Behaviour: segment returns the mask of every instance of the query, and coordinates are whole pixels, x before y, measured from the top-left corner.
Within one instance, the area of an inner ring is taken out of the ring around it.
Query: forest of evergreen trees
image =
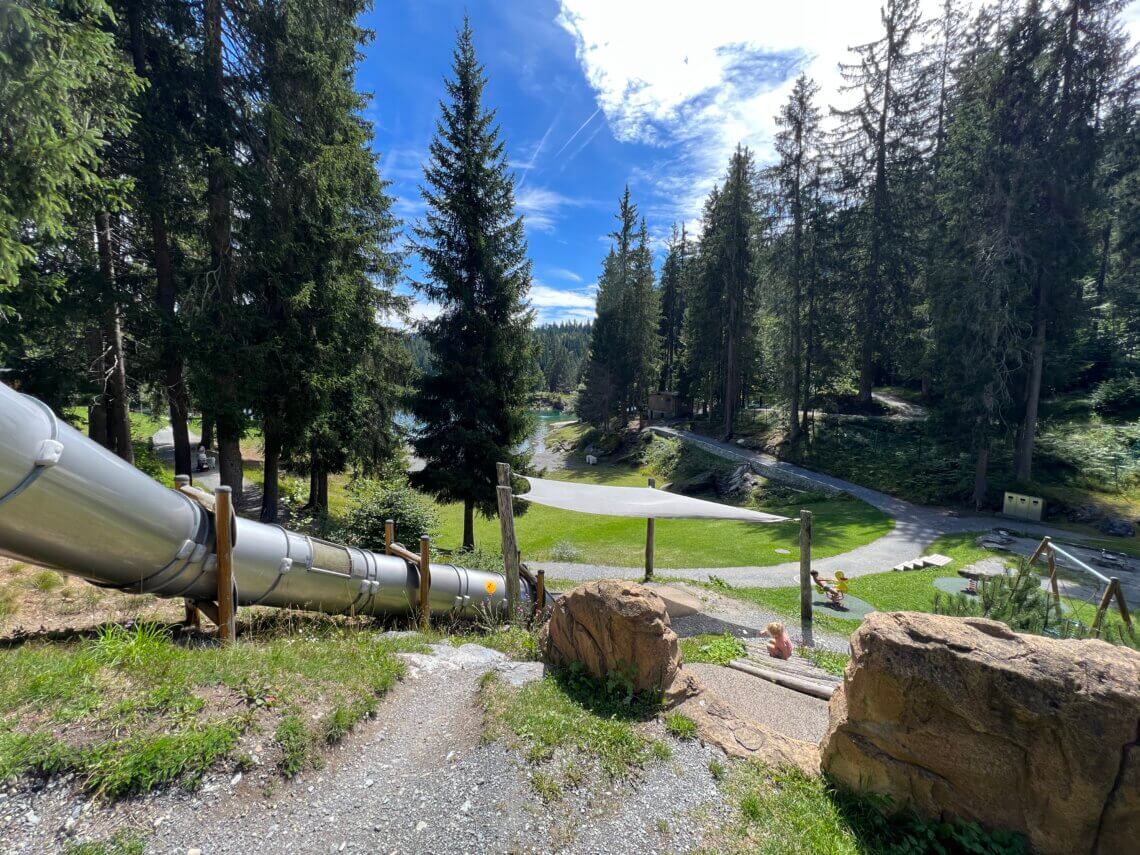
[[[756,402],[783,408],[788,439],[795,443],[822,397],[846,399],[851,411],[869,410],[876,385],[908,385],[938,406],[939,428],[975,462],[974,502],[984,501],[990,456],[999,447],[1011,447],[1015,480],[1031,480],[1040,403],[1044,393],[1095,387],[1124,401],[1140,401],[1140,123],[1137,119],[1134,58],[1121,24],[1122,0],[996,0],[968,18],[957,0],[944,0],[939,18],[923,20],[916,0],[886,0],[879,39],[853,48],[842,91],[822,94],[811,80],[801,76],[776,119],[775,163],[760,168],[749,150],[739,147],[705,203],[698,236],[676,228],[655,285],[645,226],[626,190],[599,281],[598,304],[579,412],[597,425],[623,424],[654,387],[671,388],[689,396],[731,437],[739,408]]]

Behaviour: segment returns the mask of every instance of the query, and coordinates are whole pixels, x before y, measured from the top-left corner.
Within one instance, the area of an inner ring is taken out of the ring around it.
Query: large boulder
[[[620,580],[597,580],[580,585],[559,598],[554,607],[541,642],[547,662],[555,666],[565,666],[578,662],[593,676],[602,680],[614,672],[626,675],[631,679],[635,690],[663,691],[671,685],[681,664],[677,637],[671,628],[665,602],[660,596],[644,586]]]
[[[843,787],[889,795],[893,809],[908,808],[929,818],[958,818],[1025,833],[1034,851],[1049,853],[1110,853],[1134,851],[1140,838],[1140,653],[1095,640],[1077,641],[1016,634],[997,621],[910,613],[873,613],[852,637],[852,659],[842,688],[831,699],[829,731],[822,743],[821,768]]]

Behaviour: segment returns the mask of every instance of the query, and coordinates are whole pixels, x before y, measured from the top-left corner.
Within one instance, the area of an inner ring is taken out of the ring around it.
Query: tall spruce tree
[[[852,248],[866,261],[855,292],[856,335],[859,342],[859,399],[866,404],[871,402],[876,356],[884,342],[884,327],[905,317],[910,309],[910,286],[918,256],[915,243],[920,197],[916,183],[921,180],[929,121],[929,63],[921,44],[925,27],[920,18],[918,0],[888,0],[880,13],[884,31],[878,40],[853,48],[858,61],[839,66],[846,84],[843,91],[857,93],[857,102],[851,108],[832,111],[841,119],[834,147],[845,189],[861,212]]]
[[[414,477],[414,482],[444,501],[461,501],[464,506],[463,546],[474,547],[473,512],[491,515],[496,508],[496,463],[502,461],[521,471],[529,465],[529,455],[518,448],[532,424],[527,402],[537,380],[531,328],[533,313],[526,304],[531,272],[522,218],[515,214],[513,185],[494,113],[482,104],[487,78],[476,58],[470,21],[464,20],[453,56],[453,77],[445,82],[449,102],[443,102],[421,193],[428,207],[424,222],[415,229],[416,246],[429,276],[416,286],[422,295],[441,305],[441,314],[422,328],[434,358],[413,398],[412,411],[424,427],[413,445],[426,464]]]
[[[810,300],[809,293],[815,278],[812,271],[817,259],[812,252],[810,229],[814,221],[811,215],[816,208],[816,198],[820,190],[820,147],[819,110],[814,104],[814,97],[819,88],[802,74],[797,80],[788,101],[777,117],[776,150],[780,160],[768,172],[777,192],[777,206],[786,222],[784,238],[773,255],[777,273],[787,286],[785,309],[787,336],[787,375],[789,410],[789,440],[796,441],[801,430],[800,408],[804,398],[805,325],[809,322],[807,307]]]
[[[659,333],[661,353],[660,388],[676,391],[683,357],[682,348],[683,323],[685,314],[686,280],[691,255],[688,237],[684,223],[679,231],[674,223],[668,251],[661,270],[660,283],[660,314]]]
[[[691,388],[702,391],[707,406],[718,404],[724,437],[731,437],[735,418],[743,396],[746,356],[752,350],[759,232],[755,173],[751,152],[739,146],[731,157],[723,185],[714,189],[706,203],[696,272],[686,314],[685,355]]]
[[[606,430],[614,418],[622,428],[630,412],[645,405],[650,387],[657,381],[657,364],[659,311],[646,223],[638,223],[638,213],[627,186],[619,203],[618,228],[610,235],[613,241],[598,281],[597,318],[593,326],[584,387],[578,403],[579,415]]]

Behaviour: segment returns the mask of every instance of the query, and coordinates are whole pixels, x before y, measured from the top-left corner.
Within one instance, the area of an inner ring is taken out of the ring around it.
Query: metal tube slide
[[[216,598],[213,518],[196,501],[177,491],[166,488],[64,423],[47,406],[0,383],[0,554],[86,578],[94,584],[167,597]],[[239,517],[236,522],[233,561],[238,604],[309,609],[333,614],[398,615],[410,613],[418,602],[419,569],[401,558],[332,543]],[[505,608],[506,588],[504,575],[445,564],[431,565],[430,607],[433,613],[474,613]],[[525,578],[520,588],[524,602],[533,602],[534,592]]]

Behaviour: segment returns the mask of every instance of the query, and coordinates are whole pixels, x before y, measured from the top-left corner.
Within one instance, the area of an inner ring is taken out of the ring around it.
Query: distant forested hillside
[[[534,335],[539,345],[539,364],[543,377],[543,389],[550,392],[571,391],[578,386],[587,356],[593,324],[568,322],[542,325],[535,328]]]

